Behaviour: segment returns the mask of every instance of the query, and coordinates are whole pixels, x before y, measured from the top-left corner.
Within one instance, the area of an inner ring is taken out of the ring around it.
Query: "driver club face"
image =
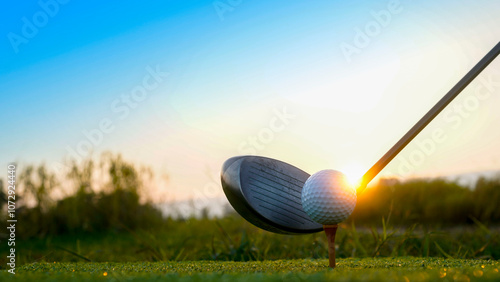
[[[303,234],[319,232],[323,230],[323,226],[311,220],[302,208],[301,197],[303,185],[310,175],[303,171],[287,163],[268,158],[255,156],[237,156],[229,159],[224,163],[221,174],[222,187],[229,201],[233,207],[241,216],[254,225],[265,230],[282,234]]]

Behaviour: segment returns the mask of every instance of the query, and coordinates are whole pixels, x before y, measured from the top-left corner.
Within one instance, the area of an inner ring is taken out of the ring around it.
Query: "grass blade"
[[[449,259],[453,259],[453,257],[451,256],[443,250],[437,242],[434,242],[439,251],[447,258]]]
[[[62,250],[66,252],[79,258],[89,262],[91,262],[93,261],[85,257],[84,256],[72,251],[60,246],[55,246],[55,248]]]

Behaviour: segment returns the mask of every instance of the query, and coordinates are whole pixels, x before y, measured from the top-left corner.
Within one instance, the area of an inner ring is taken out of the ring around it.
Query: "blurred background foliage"
[[[48,170],[44,164],[26,166],[18,172],[16,202],[18,260],[22,263],[38,261],[117,261],[210,260],[234,260],[239,261],[293,258],[314,258],[327,257],[326,241],[322,233],[298,236],[274,234],[254,227],[227,206],[224,217],[212,218],[207,211],[202,211],[200,217],[182,217],[162,216],[162,212],[150,199],[148,184],[153,176],[151,169],[138,167],[124,160],[119,154],[105,153],[97,160],[88,159],[79,163],[71,162],[65,175],[56,175]],[[346,222],[342,223],[337,236],[337,256],[342,257],[393,256],[429,256],[471,258],[500,258],[500,238],[499,234],[500,212],[500,177],[490,179],[480,177],[472,187],[464,187],[455,182],[442,179],[418,179],[402,182],[392,179],[384,179],[360,196],[353,214]],[[6,227],[6,184],[0,179],[1,222]],[[7,251],[6,234],[4,230],[1,235],[0,251]],[[5,267],[4,258],[0,258],[1,267]]]
[[[488,224],[498,224],[500,220],[500,210],[497,206],[500,202],[500,178],[488,179],[480,176],[473,187],[464,187],[455,182],[439,179],[419,179],[402,182],[388,179],[380,181],[375,187],[366,190],[358,199],[356,208],[350,219],[360,223],[370,223],[380,221],[381,216],[388,216],[390,221],[394,224],[404,226],[415,223],[423,224],[427,226],[453,226],[465,224],[473,224],[475,219]]]
[[[105,153],[100,157],[100,161],[96,164],[91,158],[80,163],[70,162],[68,175],[57,176],[50,172],[43,163],[39,166],[27,165],[18,175],[16,197],[17,203],[16,216],[19,220],[17,226],[17,236],[21,239],[54,235],[87,232],[100,232],[108,230],[122,230],[144,228],[160,224],[163,219],[160,211],[151,203],[140,197],[144,187],[144,182],[153,175],[149,169],[140,169],[127,162],[119,155]],[[59,194],[58,200],[53,200],[53,194]]]

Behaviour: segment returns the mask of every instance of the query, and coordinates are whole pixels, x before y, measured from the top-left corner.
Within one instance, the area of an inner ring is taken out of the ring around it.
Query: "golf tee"
[[[334,269],[336,264],[335,259],[335,237],[338,226],[339,225],[324,225],[323,227],[327,238],[328,244],[329,262],[329,266]]]

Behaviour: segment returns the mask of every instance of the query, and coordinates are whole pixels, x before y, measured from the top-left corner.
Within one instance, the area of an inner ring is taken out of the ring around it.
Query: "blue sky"
[[[169,174],[172,182],[157,185],[173,199],[207,194],[220,197],[221,191],[204,192],[203,188],[217,181],[218,170],[224,159],[248,149],[248,140],[263,133],[278,112],[286,108],[294,117],[285,128],[254,150],[257,154],[282,159],[303,168],[311,173],[324,168],[334,168],[360,172],[371,165],[500,39],[500,4],[494,1],[402,1],[119,1],[69,1],[65,4],[53,1],[2,4],[0,30],[0,87],[2,94],[0,164],[16,161],[21,164],[45,162],[55,167],[83,142],[89,141],[84,132],[94,132],[103,120],[110,121],[113,127],[92,150],[97,153],[104,151],[122,152],[126,159],[152,166],[158,175]],[[500,90],[496,87],[487,99],[461,116],[455,112],[444,114],[422,133],[421,141],[432,135],[434,129],[444,130],[448,138],[420,163],[418,142],[411,145],[383,173],[405,177],[420,175],[441,175],[500,168],[500,136],[496,129],[500,116],[493,106],[498,105]],[[151,84],[151,68],[167,74],[132,107],[123,101],[123,95],[128,96],[147,79]],[[374,25],[364,45],[356,45],[358,30],[367,33]],[[484,73],[486,79],[500,71],[498,59]],[[405,158],[419,161],[411,170],[401,169]],[[347,56],[342,46],[356,47],[357,52]],[[22,34],[27,29],[25,19],[38,30]],[[468,101],[465,95],[453,103],[459,107]],[[458,166],[460,153],[470,161]],[[23,37],[24,43],[12,43],[13,36]],[[116,109],[127,106],[127,114]],[[469,90],[471,96],[479,82]]]

